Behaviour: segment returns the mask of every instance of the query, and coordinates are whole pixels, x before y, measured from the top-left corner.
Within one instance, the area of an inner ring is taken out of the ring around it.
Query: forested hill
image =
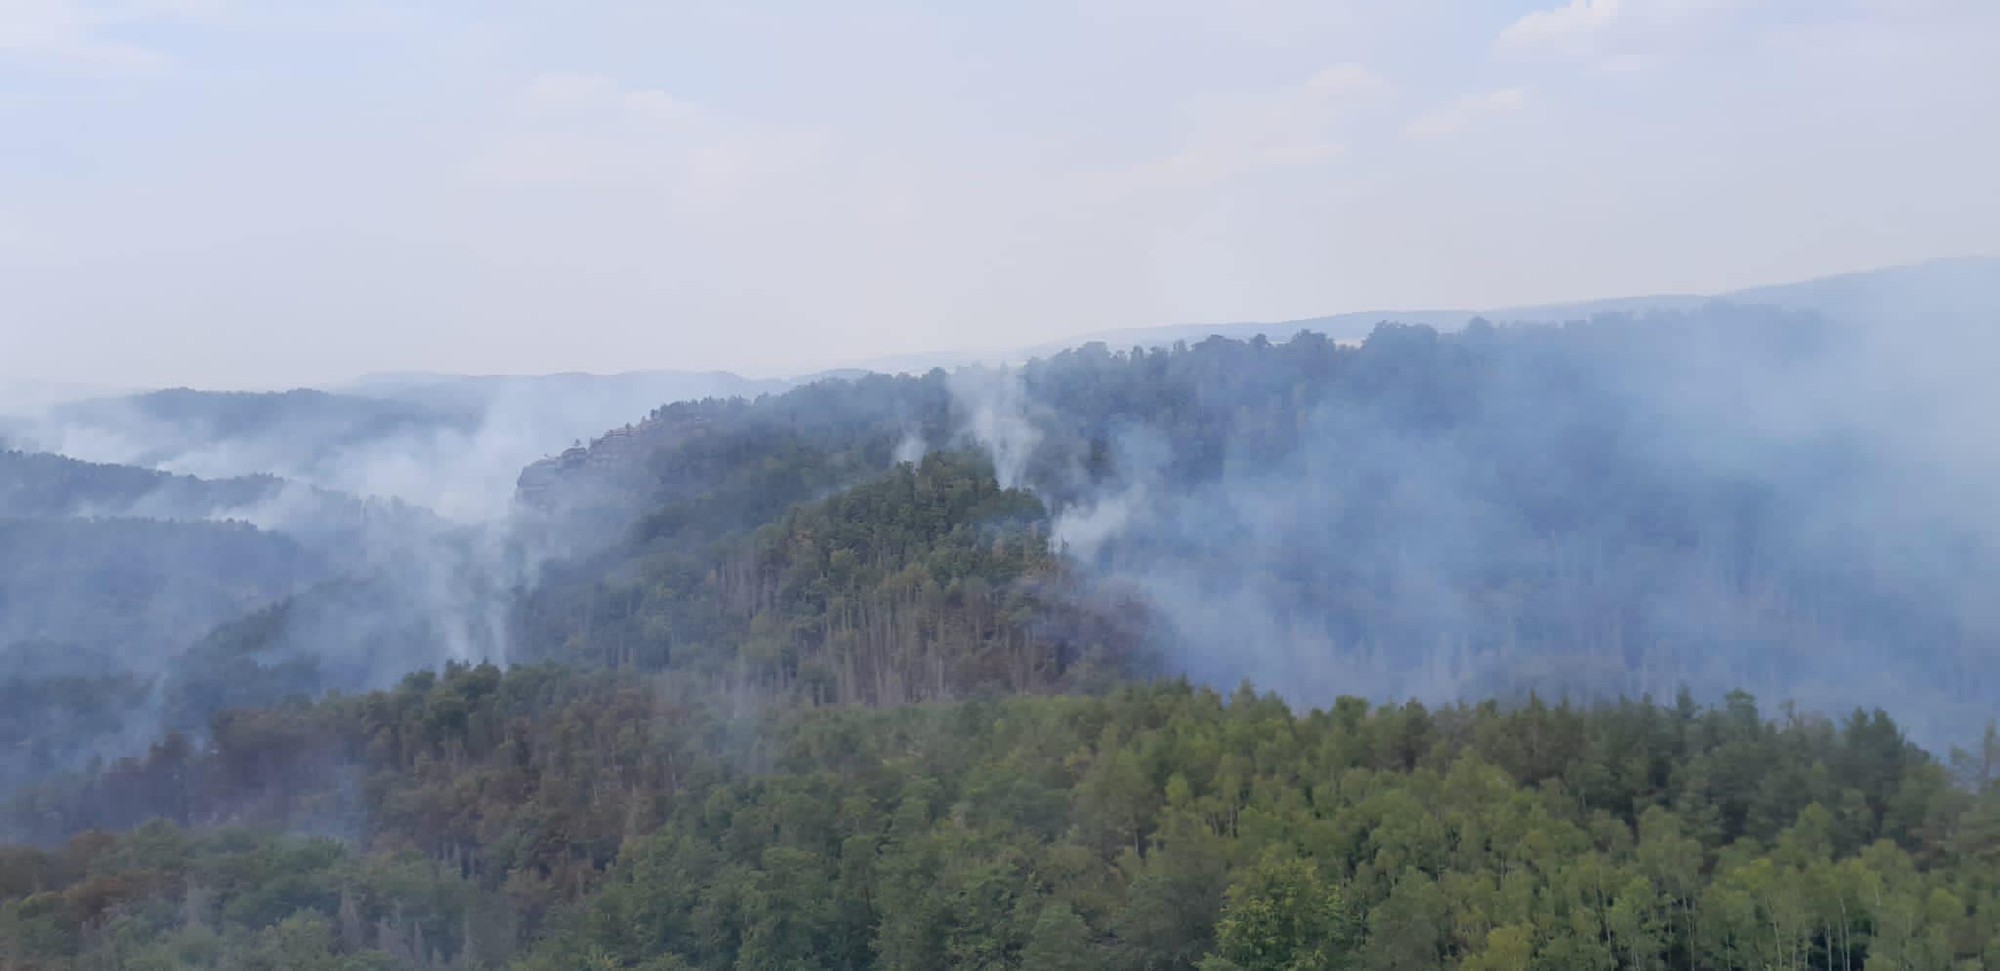
[[[1990,455],[1963,432],[1990,392],[1974,339],[1924,341],[1796,314],[1715,304],[1697,313],[1546,326],[1381,327],[1359,348],[1314,335],[1121,352],[1096,344],[1015,369],[832,380],[757,399],[677,403],[523,476],[523,515],[499,547],[465,537],[454,556],[315,592],[215,631],[141,694],[178,728],[147,755],[17,792],[3,820],[28,849],[0,858],[0,967],[1018,968],[1967,968],[2000,960],[2000,740],[1975,744],[2000,699]],[[480,656],[507,663],[418,671],[391,690],[350,693],[405,667]]]
[[[86,462],[55,454],[0,450],[0,516],[15,518],[46,518],[138,516],[148,518],[201,520],[247,508],[275,498],[284,483],[271,475],[217,480],[207,480],[133,466]]]
[[[408,642],[369,679],[352,677],[370,653],[368,618],[353,596],[334,597],[333,577],[361,574],[377,580],[386,572],[406,581],[418,573],[384,549],[431,553],[422,538],[439,530],[434,518],[400,503],[359,499],[268,476],[209,480],[128,466],[84,462],[57,455],[0,451],[0,698],[0,792],[82,764],[95,755],[121,756],[140,751],[166,727],[199,729],[222,702],[276,701],[293,694],[388,685],[412,668],[435,663],[422,642]],[[306,644],[304,617],[325,617],[311,607],[326,602],[339,604],[338,643]],[[270,671],[217,661],[249,638]],[[287,617],[283,631],[252,625],[259,637],[229,636],[244,627],[244,617]],[[291,598],[303,594],[307,605],[294,609]]]
[[[391,499],[358,496],[306,485],[266,473],[211,479],[122,464],[90,462],[58,454],[0,449],[0,518],[33,520],[124,519],[184,522],[247,522],[297,537],[334,559],[352,559],[357,533],[372,529],[423,529],[437,526],[428,512]]]
[[[339,573],[355,571],[379,556],[382,536],[406,537],[440,529],[434,516],[399,502],[359,498],[264,475],[209,480],[133,466],[87,462],[55,454],[0,451],[0,591],[0,653],[26,641],[63,644],[134,670],[151,670],[161,658],[214,628]],[[34,679],[34,665],[14,665],[5,673],[9,679]]]
[[[328,558],[291,537],[260,530],[239,519],[275,509],[282,499],[317,523],[309,532],[317,538],[337,528],[339,497],[309,494],[270,476],[211,481],[128,466],[84,462],[57,455],[0,450],[0,632],[1,680],[14,685],[33,683],[48,667],[14,656],[20,650],[51,658],[74,653],[79,661],[58,666],[65,677],[94,668],[151,668],[158,657],[224,622],[271,603],[326,575]],[[0,732],[0,740],[18,740],[13,732]],[[12,779],[0,768],[0,784]]]
[[[1531,688],[1582,696],[1669,695],[1685,685],[1712,699],[1738,686],[1826,711],[1881,704],[1912,720],[1925,739],[1944,745],[1977,732],[2000,703],[2000,620],[1984,593],[2000,580],[2000,521],[1977,497],[1991,476],[1987,452],[1958,431],[1992,396],[1974,372],[1951,362],[1953,344],[1783,312],[1718,304],[1694,314],[1604,318],[1566,326],[1473,326],[1458,334],[1386,325],[1357,349],[1315,335],[1119,352],[1095,344],[1017,369],[827,382],[755,401],[678,403],[547,475],[549,491],[570,480],[595,500],[587,521],[630,529],[610,553],[555,569],[527,606],[529,657],[583,657],[642,667],[664,662],[684,642],[715,637],[674,615],[673,598],[723,603],[714,545],[931,449],[977,449],[999,484],[1036,497],[1069,576],[1141,603],[1152,615],[1153,646],[1173,665],[1219,684],[1247,677],[1316,704],[1353,691],[1376,698],[1508,696]],[[810,652],[828,620],[773,603],[755,612],[795,650]]]

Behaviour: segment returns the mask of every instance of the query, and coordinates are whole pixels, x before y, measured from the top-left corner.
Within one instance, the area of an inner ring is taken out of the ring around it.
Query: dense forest
[[[607,552],[554,567],[526,601],[526,657],[588,657],[643,668],[709,631],[669,621],[666,601],[704,584],[752,529],[924,450],[977,448],[1001,485],[1030,492],[1048,513],[1047,532],[1070,576],[1150,609],[1152,642],[1176,666],[1217,684],[1248,676],[1312,705],[1352,692],[1379,698],[1509,696],[1531,688],[1586,697],[1669,696],[1684,685],[1711,699],[1738,687],[1829,711],[1887,703],[1928,742],[1945,745],[1977,732],[2000,701],[1989,661],[2000,627],[1983,591],[2000,582],[2000,525],[1979,498],[1987,470],[1959,449],[1967,377],[1933,366],[1944,345],[1914,349],[1853,327],[1770,309],[1717,305],[1697,313],[1549,326],[1472,326],[1457,334],[1387,324],[1357,348],[1305,333],[1283,342],[1222,340],[1120,353],[1095,344],[1010,370],[830,381],[753,402],[685,402],[664,408],[567,477],[591,503],[562,523],[621,524]],[[778,625],[827,623],[765,612]]]
[[[1381,327],[1360,347],[1308,335],[1115,351],[1095,344],[1015,368],[829,380],[758,398],[678,402],[522,474],[519,515],[497,530],[361,529],[331,578],[255,605],[135,674],[24,642],[4,729],[20,778],[0,819],[0,968],[1545,968],[1959,968],[2000,961],[2000,742],[1986,728],[2000,696],[1990,663],[2000,626],[1981,595],[2000,574],[1976,475],[1896,430],[1930,413],[1869,389],[1909,387],[1903,353],[1814,317],[1720,304],[1697,313],[1553,326]]]
[[[1228,697],[1175,680],[1080,695],[1023,695],[881,708],[787,706],[750,711],[660,675],[632,677],[532,666],[413,675],[394,691],[224,717],[201,750],[178,738],[96,777],[16,807],[17,822],[81,836],[0,856],[0,961],[19,968],[1206,968],[1972,968],[2000,959],[2000,740],[1941,764],[1907,742],[1886,715],[1764,717],[1747,695],[1721,704],[1373,706],[1357,698],[1307,713],[1246,688]]]
[[[829,703],[893,704],[991,690],[1034,691],[1059,683],[1077,662],[1111,663],[1134,650],[1139,627],[1133,606],[1092,603],[1049,546],[1047,512],[1029,492],[1000,488],[986,462],[961,453],[937,453],[822,500],[792,507],[761,528],[691,547],[687,538],[732,515],[714,505],[756,502],[757,487],[706,494],[693,507],[667,506],[638,524],[633,544],[590,573],[587,587],[567,575],[552,577],[527,604],[528,644],[542,644],[565,660],[618,668],[673,669],[719,686]],[[801,485],[788,474],[779,490]]]

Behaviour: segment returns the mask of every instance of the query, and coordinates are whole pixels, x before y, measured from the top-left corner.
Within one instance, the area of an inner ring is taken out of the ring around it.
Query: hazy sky
[[[1669,290],[1709,291],[1944,255],[2000,252],[2000,4],[1989,0],[1540,0],[1322,0],[728,4],[318,0],[0,0],[0,380],[259,386],[325,382],[386,368],[492,372],[700,367],[786,373],[897,352],[1013,345],[1114,326],[1294,317],[1381,307],[1485,306]]]

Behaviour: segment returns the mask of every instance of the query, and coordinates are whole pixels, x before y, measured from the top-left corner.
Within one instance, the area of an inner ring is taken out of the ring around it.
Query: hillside
[[[2000,566],[1975,454],[1913,431],[1977,409],[1985,382],[1937,364],[1978,336],[1944,331],[1917,343],[1801,313],[1715,303],[1690,313],[1609,316],[1561,326],[1377,327],[1359,347],[1314,334],[1120,351],[1093,344],[1020,367],[826,380],[773,396],[675,403],[522,474],[513,531],[457,535],[450,555],[390,558],[381,576],[320,586],[201,638],[148,684],[73,682],[51,697],[146,698],[166,735],[145,755],[18,790],[4,821],[23,849],[0,865],[0,959],[70,968],[113,960],[303,967],[1379,968],[1972,966],[2000,958],[1999,742],[1980,735],[2000,701],[1988,664],[2000,621],[1985,605]]]
[[[752,403],[685,403],[523,475],[523,497],[594,495],[586,521],[623,541],[575,566],[556,566],[529,603],[530,655],[647,661],[685,635],[659,593],[728,575],[711,546],[926,449],[976,448],[990,456],[997,482],[1031,492],[1048,511],[1048,533],[1081,578],[1135,592],[1154,613],[1153,643],[1179,667],[1221,684],[1246,676],[1310,703],[1347,693],[1442,700],[1540,689],[1586,696],[1747,689],[1829,711],[1878,702],[1914,720],[1922,736],[1944,744],[1978,731],[2000,694],[1980,659],[2000,638],[2000,620],[1979,606],[1981,584],[2000,580],[2000,536],[1975,496],[1982,461],[1911,431],[1978,410],[1984,386],[1930,358],[1948,342],[1879,342],[1872,332],[1789,312],[1716,304],[1695,313],[1441,333],[1386,325],[1356,348],[1315,336],[1119,352],[1095,344],[1018,369],[826,382]],[[1919,521],[1896,512],[1915,497],[1927,511]],[[716,579],[697,600],[720,602]],[[572,619],[542,628],[552,610]]]
[[[187,644],[218,625],[277,602],[328,575],[329,563],[292,539],[234,522],[172,522],[134,519],[0,520],[0,666],[0,792],[81,764],[94,755],[139,752],[158,735],[150,686]]]
[[[275,499],[284,483],[269,475],[220,480],[205,480],[133,466],[86,462],[60,455],[0,450],[0,517],[42,519],[117,516],[164,519],[205,520]]]
[[[0,601],[12,606],[0,614],[0,647],[27,638],[74,642],[156,660],[161,645],[180,646],[197,635],[336,573],[372,570],[388,545],[414,543],[442,528],[433,516],[399,503],[368,500],[305,486],[267,474],[214,480],[125,465],[86,462],[55,454],[0,451],[0,518],[9,555],[0,577]]]
[[[1698,312],[1550,327],[1477,327],[1460,334],[1386,325],[1357,348],[1309,334],[1284,342],[1219,340],[1123,353],[1096,344],[1014,370],[828,380],[763,399],[679,402],[522,474],[517,501],[530,514],[502,533],[373,528],[352,537],[378,601],[366,612],[394,629],[434,631],[403,650],[416,666],[452,659],[552,659],[632,669],[697,671],[728,688],[884,703],[1044,683],[957,670],[961,654],[1021,650],[1034,671],[1101,650],[1224,685],[1247,676],[1307,705],[1355,692],[1375,699],[1516,696],[1529,689],[1588,698],[1746,689],[1828,712],[1881,704],[1940,747],[1978,733],[2000,693],[1981,661],[2000,631],[1980,592],[2000,576],[1989,518],[1974,497],[1983,466],[1923,434],[1948,413],[1973,414],[1984,385],[1933,365],[1950,341],[1880,343],[1846,326],[1775,311],[1715,304]],[[947,658],[927,672],[863,673],[890,656]],[[369,662],[367,680],[320,683],[317,689],[379,687],[401,672]],[[321,655],[335,658],[348,640],[328,623]],[[1804,436],[1797,401],[1817,409]]]
[[[762,4],[0,0],[0,971],[2000,971],[2000,65],[2000,0],[1580,0]]]
[[[53,641],[141,656],[192,638],[222,622],[283,597],[324,574],[326,562],[292,540],[241,523],[179,522],[125,519],[55,520],[0,519],[0,599],[0,649],[28,641]]]
[[[200,729],[222,707],[388,685],[413,668],[496,653],[468,641],[493,639],[464,618],[500,598],[481,569],[488,560],[476,539],[404,504],[345,496],[266,475],[214,480],[47,454],[0,451],[0,688],[13,702],[0,727],[0,792],[83,764],[91,757],[132,755],[169,728]],[[219,663],[217,645],[248,642],[253,646]],[[382,633],[424,629],[424,636]],[[394,639],[393,652],[375,642]]]

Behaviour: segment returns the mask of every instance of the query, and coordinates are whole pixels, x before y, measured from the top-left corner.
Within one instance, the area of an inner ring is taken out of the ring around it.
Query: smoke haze
[[[1095,575],[1143,590],[1173,633],[1174,655],[1195,676],[1226,687],[1243,678],[1316,706],[1343,694],[1440,702],[1536,689],[1546,694],[1668,696],[1685,687],[1709,698],[1736,687],[1824,712],[1883,704],[1933,744],[1970,737],[1999,704],[2000,615],[1988,593],[2000,582],[2000,520],[1988,499],[2000,479],[2000,447],[1980,426],[2000,405],[1986,371],[1996,347],[1996,264],[1973,262],[1764,296],[1827,313],[1730,303],[1564,325],[1475,325],[1458,334],[1388,325],[1350,355],[1319,345],[1201,345],[1194,354],[1239,355],[1249,384],[1191,386],[1189,406],[1113,421],[1097,472],[1073,422],[1081,395],[1118,395],[1109,376],[1088,392],[1060,368],[1039,365],[954,385],[975,437],[1055,504],[1054,538]],[[1147,369],[1149,355],[1097,351],[1100,375]],[[1317,365],[1330,371],[1290,388],[1269,384],[1270,376]],[[1273,393],[1315,396],[1297,409],[1273,403]],[[1019,442],[1045,444],[1026,462]]]
[[[19,717],[0,726],[0,787],[98,758],[134,754],[169,730],[200,734],[218,709],[390,686],[407,673],[451,663],[507,662],[515,653],[511,611],[554,547],[573,552],[577,541],[517,521],[514,490],[523,466],[679,398],[753,394],[786,386],[725,375],[662,373],[523,377],[384,376],[340,392],[201,392],[182,389],[53,404],[0,421],[8,451],[0,452],[0,645],[6,692],[19,698]]]
[[[1882,703],[1933,744],[1968,738],[2000,700],[1992,671],[2000,618],[1987,593],[2000,579],[2000,526],[1987,501],[2000,477],[2000,456],[1978,417],[1992,412],[2000,262],[1957,261],[1752,292],[1724,301],[1626,300],[1586,322],[1545,322],[1600,307],[1531,309],[1456,330],[1388,323],[1360,342],[1317,335],[1183,342],[1185,328],[1130,335],[1132,352],[1091,344],[1022,366],[977,365],[918,378],[837,379],[766,399],[659,409],[665,401],[778,391],[786,385],[714,375],[513,378],[383,377],[343,391],[259,394],[174,391],[61,405],[9,423],[9,443],[125,465],[7,452],[0,508],[15,568],[0,578],[0,638],[23,699],[54,705],[53,678],[97,699],[125,697],[113,717],[27,716],[10,731],[35,738],[40,723],[64,723],[71,742],[6,769],[21,779],[143,744],[163,729],[200,732],[213,711],[385,684],[443,663],[547,658],[578,632],[544,624],[526,644],[515,612],[551,565],[565,571],[587,639],[598,595],[644,576],[647,538],[686,533],[686,570],[705,570],[703,544],[942,448],[973,447],[989,455],[999,486],[1034,490],[1052,510],[1047,536],[1086,580],[1143,595],[1171,667],[1222,687],[1249,680],[1311,705],[1345,694],[1438,701],[1537,692],[1589,696],[1750,691],[1824,712]],[[628,564],[600,577],[599,547],[636,542]]]

